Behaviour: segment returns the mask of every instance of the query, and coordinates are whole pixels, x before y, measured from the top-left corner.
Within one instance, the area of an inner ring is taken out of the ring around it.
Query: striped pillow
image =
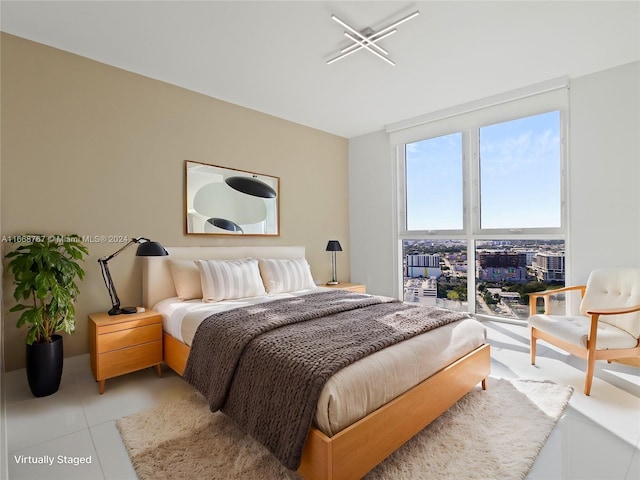
[[[310,271],[310,267],[305,258],[291,259],[264,259],[260,258],[259,263],[260,273],[267,293],[280,293],[308,289],[316,287]]]
[[[260,276],[257,259],[246,258],[235,260],[196,260],[195,262],[199,269],[203,295],[203,301],[208,302],[216,302],[221,300],[261,296],[266,293]]]

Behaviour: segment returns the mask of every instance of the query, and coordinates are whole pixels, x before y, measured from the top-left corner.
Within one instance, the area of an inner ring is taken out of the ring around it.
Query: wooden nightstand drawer
[[[100,354],[99,359],[100,366],[97,380],[102,380],[156,365],[162,362],[162,341],[154,342]]]
[[[100,383],[100,394],[104,393],[105,380],[107,379],[153,366],[157,368],[158,376],[162,376],[163,349],[162,344],[162,315],[157,312],[149,310],[145,312],[110,316],[106,313],[98,313],[89,315],[89,335],[91,368],[95,379]]]
[[[162,324],[157,324],[116,331],[112,333],[100,334],[97,339],[98,344],[97,349],[98,353],[102,353],[146,343],[157,341],[162,336]]]
[[[154,314],[150,315],[146,314],[136,314],[134,315],[123,315],[112,317],[107,316],[105,317],[97,317],[101,321],[99,325],[99,335],[141,327],[148,325],[162,324],[162,317],[158,314]],[[119,317],[126,317],[128,320],[123,320]],[[137,318],[129,319],[130,316],[134,316]]]

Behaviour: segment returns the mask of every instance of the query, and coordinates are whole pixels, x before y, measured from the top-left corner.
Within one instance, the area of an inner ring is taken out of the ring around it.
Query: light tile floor
[[[9,454],[8,467],[10,479],[136,479],[135,474],[115,425],[115,420],[163,402],[186,396],[194,390],[171,371],[165,370],[161,380],[153,368],[106,381],[105,395],[98,395],[98,387],[90,372],[88,354],[66,359],[60,391],[48,397],[34,398],[28,389],[24,370],[8,372],[5,377],[6,422]],[[547,379],[574,386],[575,391],[567,410],[540,453],[529,476],[528,480],[636,480],[640,479],[640,369],[602,362],[598,364],[591,397],[586,397],[581,393],[584,379],[584,363],[542,343],[539,344],[539,359],[536,366],[529,365],[528,334],[524,326],[486,322],[492,350],[492,377]],[[20,463],[20,458],[50,456],[53,466]],[[64,463],[66,457],[78,464]],[[85,458],[90,463],[78,463]]]

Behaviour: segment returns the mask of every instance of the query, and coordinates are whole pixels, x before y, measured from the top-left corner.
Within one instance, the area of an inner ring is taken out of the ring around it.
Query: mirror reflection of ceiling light
[[[419,15],[419,11],[415,11],[390,25],[376,32],[370,29],[359,31],[349,25],[333,14],[331,18],[350,32],[344,32],[344,35],[354,43],[342,49],[340,54],[327,61],[328,65],[362,49],[366,50],[393,66],[396,64],[387,56],[390,54],[376,43],[396,32],[395,27]]]
[[[214,217],[207,220],[208,224],[210,224],[214,226],[228,231],[240,233],[244,233],[242,228],[234,222],[230,220],[223,218],[218,218]]]
[[[227,185],[240,192],[250,195],[263,198],[275,198],[277,195],[276,191],[270,186],[260,180],[254,175],[253,177],[239,176],[233,176],[225,178]]]

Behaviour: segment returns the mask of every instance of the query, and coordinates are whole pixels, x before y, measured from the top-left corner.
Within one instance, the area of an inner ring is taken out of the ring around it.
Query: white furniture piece
[[[531,364],[535,365],[536,351],[536,341],[540,339],[550,343],[572,354],[587,360],[587,369],[584,390],[585,396],[590,394],[596,359],[609,361],[622,359],[624,363],[639,365],[637,362],[640,357],[640,269],[632,268],[603,268],[592,271],[586,285],[572,286],[559,289],[530,294],[530,315],[528,323],[531,328]],[[549,300],[552,295],[571,291],[579,291],[582,297],[579,315],[549,315]],[[545,313],[537,314],[537,298],[544,299]]]

